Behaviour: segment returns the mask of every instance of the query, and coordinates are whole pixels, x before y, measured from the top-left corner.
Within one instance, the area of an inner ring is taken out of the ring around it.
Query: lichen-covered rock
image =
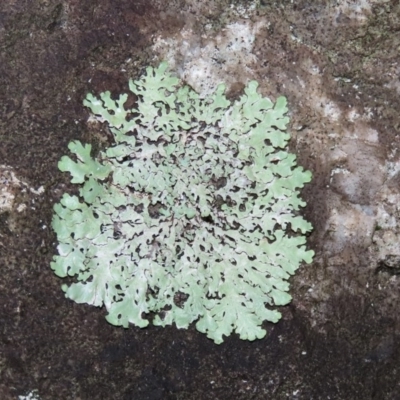
[[[130,83],[130,89],[138,98],[134,109],[125,109],[126,93],[113,101],[109,92],[102,93],[99,98],[89,94],[84,103],[102,121],[108,122],[116,143],[94,159],[90,156],[91,146],[72,141],[68,147],[78,160],[64,156],[59,163],[60,170],[71,172],[73,183],[82,184],[80,198],[66,194],[55,207],[53,226],[59,240],[58,253],[51,266],[59,277],[75,276],[79,282],[64,287],[66,296],[78,302],[107,307],[109,323],[126,327],[131,323],[143,328],[149,324],[146,314],[155,313],[154,324],[163,326],[173,323],[180,329],[197,320],[195,327],[219,344],[234,330],[243,339],[253,340],[265,336],[266,332],[261,327],[263,320],[277,322],[282,315],[270,307],[288,304],[290,300],[288,279],[303,261],[310,263],[314,252],[305,249],[305,234],[313,227],[296,213],[305,204],[299,197],[299,191],[311,178],[311,173],[297,166],[295,156],[285,150],[289,137],[285,131],[288,118],[285,98],[280,96],[275,104],[257,93],[257,82],[250,82],[241,98],[232,104],[224,95],[224,86],[220,85],[210,97],[202,98],[188,86],[179,86],[179,80],[166,72],[168,64],[162,63],[157,69],[147,68],[146,75]]]

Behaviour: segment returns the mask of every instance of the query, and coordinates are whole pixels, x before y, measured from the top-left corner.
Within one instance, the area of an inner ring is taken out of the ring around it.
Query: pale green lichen
[[[73,183],[82,184],[79,197],[66,194],[54,208],[53,227],[57,234],[59,255],[54,258],[52,268],[59,277],[74,276],[78,282],[63,286],[67,297],[77,302],[107,307],[109,323],[126,327],[131,323],[143,328],[149,324],[148,315],[154,313],[153,323],[162,326],[175,323],[178,328],[186,328],[195,320],[197,329],[219,344],[234,330],[243,339],[253,340],[264,337],[267,332],[261,328],[263,321],[277,322],[282,314],[270,307],[288,304],[291,300],[288,279],[303,261],[310,263],[314,252],[305,249],[305,235],[313,227],[296,213],[305,203],[299,199],[299,191],[311,178],[311,173],[296,166],[296,157],[285,150],[289,137],[285,131],[288,121],[286,99],[280,96],[275,103],[257,93],[257,82],[250,82],[241,98],[232,104],[224,95],[224,86],[220,85],[212,96],[204,99],[187,86],[179,86],[179,80],[168,73],[166,62],[155,68],[147,68],[146,75],[128,85],[137,98],[134,109],[126,109],[127,93],[113,101],[109,92],[102,93],[99,98],[89,94],[84,103],[102,121],[107,122],[116,142],[95,159],[90,156],[91,146],[77,141],[70,143],[69,148],[76,156],[76,162],[67,156],[62,157],[58,168],[71,173]]]

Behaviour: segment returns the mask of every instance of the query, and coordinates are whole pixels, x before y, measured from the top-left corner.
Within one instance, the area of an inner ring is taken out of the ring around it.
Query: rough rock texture
[[[15,399],[36,389],[43,399],[397,399],[400,391],[399,312],[400,268],[400,154],[399,82],[400,6],[396,0],[284,0],[274,1],[184,0],[176,1],[146,0],[119,1],[103,0],[2,0],[0,7],[0,270],[0,399]],[[219,82],[227,82],[229,97],[236,98],[250,78],[259,81],[261,93],[274,99],[279,95],[287,96],[291,113],[291,150],[298,155],[299,163],[314,173],[314,179],[302,193],[308,204],[305,214],[315,227],[308,244],[317,252],[314,264],[301,268],[292,281],[293,304],[282,309],[283,321],[265,326],[270,332],[266,339],[250,343],[231,337],[219,347],[192,329],[183,332],[172,327],[122,330],[106,324],[103,310],[75,304],[63,297],[59,280],[48,267],[55,250],[55,236],[49,227],[53,205],[68,188],[68,178],[57,170],[57,163],[72,138],[92,143],[98,150],[112,139],[106,129],[90,122],[81,102],[87,93],[108,90],[118,94],[127,89],[128,77],[137,77],[146,65],[156,65],[165,58],[180,77],[200,92],[207,93]]]

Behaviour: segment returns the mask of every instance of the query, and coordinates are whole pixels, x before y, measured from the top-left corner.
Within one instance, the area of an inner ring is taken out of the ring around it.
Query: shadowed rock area
[[[113,399],[117,400],[212,399],[400,399],[399,343],[400,241],[399,213],[400,195],[400,57],[400,6],[396,0],[279,1],[185,0],[133,0],[129,1],[93,0],[2,0],[0,8],[0,272],[0,399]],[[165,59],[176,74],[199,93],[207,94],[221,82],[226,82],[228,98],[237,99],[249,79],[260,82],[259,92],[274,100],[280,95],[287,96],[290,113],[290,150],[298,156],[298,164],[313,172],[313,181],[301,192],[308,205],[302,214],[315,226],[307,245],[316,252],[313,265],[303,266],[291,280],[293,303],[280,309],[284,317],[278,324],[266,324],[267,338],[253,342],[240,341],[235,333],[219,346],[194,329],[178,330],[173,326],[121,329],[106,323],[105,310],[75,303],[63,297],[60,280],[49,267],[57,245],[51,226],[52,208],[65,191],[77,191],[56,165],[61,156],[68,153],[68,142],[75,139],[92,144],[95,152],[113,142],[106,126],[91,123],[82,102],[88,92],[99,93],[109,89],[114,95],[128,90],[128,78],[139,76],[147,65],[156,66]]]

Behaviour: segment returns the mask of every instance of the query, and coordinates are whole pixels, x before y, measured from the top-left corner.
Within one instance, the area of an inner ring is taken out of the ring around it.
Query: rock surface
[[[399,47],[400,7],[396,0],[279,1],[179,0],[142,0],[123,2],[107,0],[2,0],[0,9],[0,266],[3,275],[0,281],[0,399],[14,399],[36,391],[42,399],[329,399],[397,399],[399,391],[400,363],[399,343],[400,237],[399,219],[400,189]],[[219,347],[192,329],[180,331],[173,327],[121,330],[105,323],[104,310],[78,305],[63,298],[59,280],[48,267],[55,250],[55,236],[49,227],[53,205],[69,187],[68,178],[57,170],[57,160],[67,152],[67,144],[72,138],[91,143],[99,150],[112,140],[105,128],[91,122],[81,102],[87,93],[108,90],[116,94],[127,90],[128,77],[137,77],[146,65],[156,65],[166,59],[177,74],[200,93],[208,93],[220,82],[226,82],[229,98],[236,98],[250,79],[258,80],[262,94],[275,100],[281,94],[288,98],[291,121],[291,151],[296,153],[300,164],[313,172],[314,178],[302,193],[308,205],[303,214],[315,226],[308,245],[317,252],[314,264],[302,268],[292,280],[293,303],[282,309],[283,320],[276,325],[266,324],[269,333],[266,339],[250,343],[231,337]]]

